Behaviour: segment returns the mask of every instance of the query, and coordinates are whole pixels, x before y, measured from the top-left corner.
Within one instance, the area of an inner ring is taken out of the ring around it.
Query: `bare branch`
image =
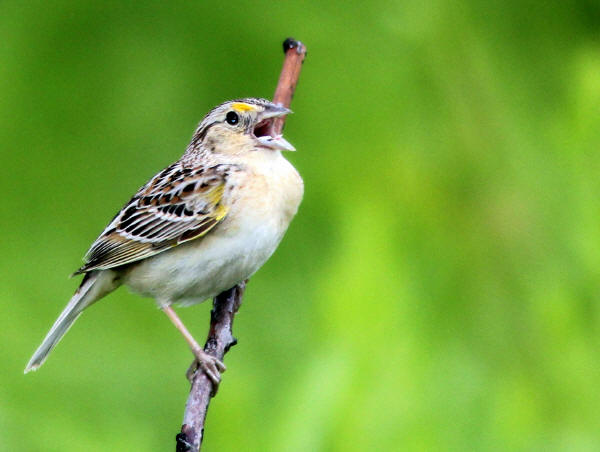
[[[306,55],[306,48],[303,43],[292,38],[288,38],[284,41],[283,46],[285,57],[279,80],[275,92],[273,99],[273,103],[279,103],[288,109],[291,104],[302,66],[304,60]],[[274,121],[271,137],[282,133],[286,117],[278,118]]]
[[[204,424],[210,400],[213,395],[213,384],[206,374],[200,370],[193,375],[192,385],[186,406],[181,432],[176,437],[177,445],[176,452],[199,451],[202,442],[204,430]],[[240,307],[246,282],[244,282],[220,294],[214,298],[209,333],[204,350],[211,355],[222,361],[225,354],[237,341],[232,334],[232,327],[235,314]]]
[[[201,371],[197,371],[193,376],[191,389],[187,400],[181,432],[176,436],[176,452],[199,452],[201,447],[204,434],[204,425],[210,400],[215,394],[212,381]],[[240,307],[247,280],[220,294],[214,298],[209,333],[204,349],[209,354],[221,360],[230,348],[237,343],[232,332],[234,317]],[[306,47],[300,42],[288,37],[283,44],[285,58],[273,101],[289,108],[296,87],[302,64],[306,54]],[[285,117],[275,120],[271,132],[272,136],[281,134],[285,121]]]

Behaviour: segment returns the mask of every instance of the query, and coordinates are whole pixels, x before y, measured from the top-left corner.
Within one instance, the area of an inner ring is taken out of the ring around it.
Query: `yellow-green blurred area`
[[[304,41],[309,50],[284,134],[299,152],[286,154],[302,174],[307,188],[302,206],[277,252],[250,282],[233,330],[240,343],[226,356],[227,372],[208,413],[204,451],[600,451],[600,56],[600,5],[594,1],[530,1],[214,2],[172,2],[8,1],[0,2],[0,114],[1,184],[0,304],[0,451],[174,451],[189,386],[183,375],[192,358],[184,340],[153,303],[120,289],[86,311],[37,373],[22,375],[23,367],[79,283],[66,277],[79,266],[84,252],[116,212],[143,183],[182,154],[198,121],[217,103],[242,96],[272,97],[283,58],[281,43],[289,35]],[[207,333],[210,303],[177,310],[199,340]]]

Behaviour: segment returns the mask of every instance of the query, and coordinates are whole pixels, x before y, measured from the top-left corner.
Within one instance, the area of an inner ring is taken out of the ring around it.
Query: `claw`
[[[189,367],[186,372],[186,377],[190,383],[191,384],[199,367],[199,363],[197,359],[194,359],[194,360]]]
[[[192,350],[196,358],[186,372],[186,376],[191,383],[198,369],[202,369],[207,376],[213,383],[213,388],[212,395],[214,396],[218,389],[221,379],[221,373],[227,369],[223,362],[207,353],[203,349]]]

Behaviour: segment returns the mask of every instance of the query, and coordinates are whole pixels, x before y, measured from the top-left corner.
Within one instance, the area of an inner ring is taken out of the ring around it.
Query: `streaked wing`
[[[227,215],[228,208],[222,203],[227,175],[236,168],[231,165],[219,165],[201,168],[185,168],[178,162],[164,170],[148,182],[117,215],[91,247],[84,259],[85,263],[75,274],[81,273],[96,269],[107,269],[130,263],[156,254],[190,240],[198,238],[206,234]]]

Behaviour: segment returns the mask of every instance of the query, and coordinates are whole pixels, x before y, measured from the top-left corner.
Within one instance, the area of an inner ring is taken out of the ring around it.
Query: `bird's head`
[[[296,149],[280,135],[272,136],[272,126],[275,119],[291,113],[289,109],[275,104],[265,99],[253,98],[247,98],[223,103],[209,112],[197,128],[189,148],[223,154],[239,154],[264,149],[277,151],[282,150],[292,151]]]

